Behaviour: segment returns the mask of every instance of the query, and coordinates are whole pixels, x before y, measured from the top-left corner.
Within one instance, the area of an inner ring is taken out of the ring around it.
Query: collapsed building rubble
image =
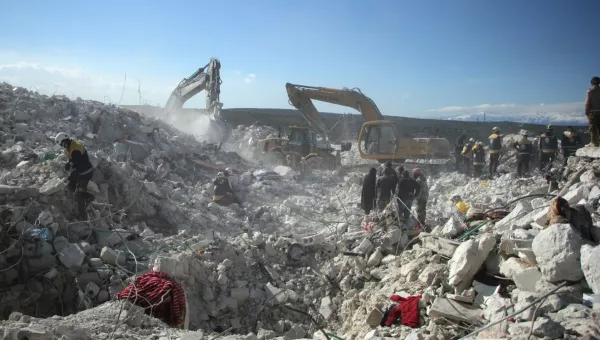
[[[0,314],[0,334],[6,338],[57,339],[195,339],[224,337],[251,339],[287,338],[344,339],[406,338],[411,339],[500,338],[579,338],[585,335],[600,336],[595,319],[600,283],[596,259],[600,240],[596,224],[600,210],[600,160],[572,156],[563,171],[559,190],[553,190],[539,173],[519,180],[510,170],[510,157],[499,168],[500,176],[492,180],[475,180],[456,173],[441,173],[429,176],[428,233],[397,223],[396,204],[365,217],[359,208],[362,173],[354,171],[314,171],[308,179],[298,180],[291,169],[255,162],[247,151],[259,139],[278,134],[266,126],[239,127],[232,132],[230,143],[222,148],[199,141],[166,124],[117,107],[85,100],[43,96],[8,84],[0,84],[1,149],[0,168]],[[116,301],[114,296],[147,271],[163,271],[183,286],[187,307],[185,329],[171,328],[129,302]],[[90,221],[77,221],[72,194],[65,190],[64,156],[50,137],[65,130],[84,142],[97,170],[88,188],[97,198],[89,207]],[[245,208],[219,206],[211,201],[213,176],[224,169],[232,167],[231,181]],[[457,209],[454,197],[459,195],[468,207],[466,214]],[[358,163],[353,149],[342,160],[349,165]]]

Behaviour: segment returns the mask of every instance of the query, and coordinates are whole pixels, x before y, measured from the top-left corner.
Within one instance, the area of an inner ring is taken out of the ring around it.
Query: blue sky
[[[306,0],[293,2],[280,0],[162,1],[42,1],[35,0],[24,2],[11,1],[3,5],[3,33],[0,37],[0,80],[50,93],[57,93],[124,104],[139,103],[138,84],[143,102],[164,105],[173,86],[215,56],[222,61],[222,99],[225,107],[272,107],[289,108],[284,86],[286,82],[327,87],[358,87],[376,102],[384,114],[407,116],[434,116],[464,114],[485,111],[512,114],[524,112],[546,112],[550,114],[579,112],[591,77],[600,73],[597,15],[600,11],[600,0],[528,0],[434,0],[428,1],[394,0]],[[337,112],[353,112],[349,109],[316,103],[320,110]],[[203,107],[204,99],[202,93],[188,103],[187,107]]]

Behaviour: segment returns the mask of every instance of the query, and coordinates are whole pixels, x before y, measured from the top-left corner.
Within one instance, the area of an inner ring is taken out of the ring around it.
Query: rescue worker
[[[398,182],[396,189],[396,194],[398,198],[402,202],[398,202],[399,210],[398,217],[404,224],[408,221],[410,217],[410,210],[414,199],[420,195],[421,188],[418,182],[414,179],[409,176],[409,172],[406,170],[402,172],[402,176]]]
[[[483,142],[479,141],[474,144],[472,151],[473,155],[473,175],[476,179],[481,177],[483,168],[485,164],[485,152]]]
[[[375,205],[375,189],[377,177],[377,171],[375,168],[371,168],[364,178],[363,183],[361,195],[361,207],[365,212],[366,215],[368,215]]]
[[[404,170],[404,168],[402,165],[395,168],[396,172],[398,178],[400,179]]]
[[[416,198],[417,200],[417,217],[419,224],[418,228],[425,227],[426,219],[426,207],[428,199],[429,193],[428,187],[427,180],[425,176],[418,167],[413,170],[413,177],[420,186],[420,192]]]
[[[585,113],[588,118],[589,124],[589,129],[591,137],[591,142],[587,145],[596,147],[600,146],[600,77],[593,77],[591,80],[591,86],[588,90],[586,94],[585,109]]]
[[[242,204],[235,195],[227,177],[225,172],[218,172],[217,176],[213,182],[214,186],[213,195],[213,202],[223,206],[228,206],[232,203],[237,203],[241,208]]]
[[[470,177],[471,175],[472,153],[475,142],[474,138],[470,138],[469,141],[465,145],[461,153],[463,157],[464,167],[464,173],[465,175]]]
[[[569,125],[561,138],[561,147],[563,155],[563,165],[566,166],[568,158],[575,155],[576,150],[582,146],[582,142],[581,138],[573,128]]]
[[[528,132],[524,131],[521,137],[513,146],[517,151],[516,160],[517,158],[517,166],[516,173],[519,178],[525,177],[529,171],[529,164],[532,152],[533,152],[533,146],[531,142],[528,138]]]
[[[461,196],[457,195],[456,195],[452,197],[451,200],[456,206],[458,212],[464,215],[468,212],[469,208],[468,204],[462,200]]]
[[[460,167],[463,161],[462,151],[464,147],[464,145],[466,138],[466,134],[462,133],[460,137],[457,138],[455,145],[455,153],[454,151],[455,157],[455,169],[458,173],[460,171]]]
[[[543,172],[546,171],[546,168],[551,166],[551,165],[555,159],[558,147],[558,140],[554,133],[552,125],[548,125],[545,133],[541,135],[538,144],[539,148],[540,162],[539,170]]]
[[[65,170],[68,171],[72,170],[68,178],[68,186],[69,190],[75,193],[75,199],[77,203],[79,217],[82,222],[88,219],[86,207],[95,197],[87,191],[88,184],[92,177],[94,168],[89,159],[87,151],[82,142],[72,138],[64,132],[59,132],[55,138],[55,142],[66,149],[66,153],[68,161],[65,165]]]
[[[377,206],[380,211],[385,209],[385,207],[389,204],[391,199],[392,193],[395,189],[398,182],[397,176],[392,166],[392,162],[388,160],[385,164],[382,175],[377,178],[376,185],[376,190]]]
[[[489,152],[490,156],[489,173],[490,179],[492,179],[497,170],[499,163],[500,155],[502,147],[502,136],[500,135],[500,131],[498,127],[494,127],[492,130],[492,134],[489,137]]]

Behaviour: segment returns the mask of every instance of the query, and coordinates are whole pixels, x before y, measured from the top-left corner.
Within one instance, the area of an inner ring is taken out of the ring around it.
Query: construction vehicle
[[[404,163],[419,160],[420,163],[431,160],[442,160],[449,161],[451,157],[451,147],[449,141],[443,138],[414,138],[400,135],[395,123],[385,119],[374,102],[357,88],[352,89],[346,88],[339,89],[309,86],[286,83],[286,87],[290,104],[300,111],[302,115],[310,125],[329,139],[327,126],[311,100],[316,100],[353,108],[361,113],[364,120],[358,138],[358,147],[361,158],[376,160],[382,163],[389,160],[396,163]]]
[[[200,92],[206,89],[206,109],[209,116],[209,120],[210,128],[208,129],[211,133],[208,139],[219,142],[225,141],[232,129],[223,121],[221,115],[221,109],[223,105],[220,101],[220,86],[222,82],[220,75],[221,64],[219,60],[213,57],[204,67],[200,68],[188,77],[183,79],[172,92],[164,108],[163,114],[168,120],[172,120],[182,109],[185,102]]]
[[[319,169],[323,170],[327,169],[332,170],[338,167],[341,163],[340,150],[335,150],[327,145],[319,145],[316,131],[307,127],[295,126],[291,126],[287,137],[282,137],[281,128],[278,137],[262,139],[258,141],[255,150],[255,157],[265,159],[271,163],[278,163],[282,165],[288,165],[297,170]]]

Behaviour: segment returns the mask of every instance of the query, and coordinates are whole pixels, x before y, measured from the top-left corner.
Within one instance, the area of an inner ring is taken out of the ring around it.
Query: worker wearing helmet
[[[539,170],[543,172],[550,168],[552,163],[555,160],[558,149],[558,140],[554,133],[552,125],[548,125],[545,133],[541,135],[538,144],[540,160]]]
[[[475,144],[475,140],[474,138],[470,138],[463,148],[462,153],[464,165],[464,173],[465,175],[470,177],[471,175],[472,155],[472,151],[473,147]]]
[[[588,118],[589,124],[589,129],[591,137],[591,142],[587,145],[590,146],[596,147],[600,146],[600,77],[595,76],[591,80],[591,87],[587,91],[586,95],[585,108],[585,113]]]
[[[418,167],[413,170],[413,177],[420,186],[420,191],[416,198],[417,202],[417,216],[419,227],[425,227],[426,223],[426,207],[429,195],[429,191],[426,177],[423,173]]]
[[[464,158],[462,155],[462,150],[463,150],[466,139],[466,134],[463,132],[460,137],[457,138],[455,145],[455,153],[454,151],[455,159],[455,171],[460,172],[461,170],[461,166],[463,162]]]
[[[491,179],[497,171],[498,166],[502,147],[502,137],[500,131],[498,127],[495,127],[492,129],[492,133],[489,137],[489,151],[490,155],[489,174]]]
[[[473,175],[476,179],[481,177],[483,168],[485,164],[485,152],[483,143],[479,140],[473,147],[472,151],[473,155]]]
[[[87,151],[82,142],[74,139],[64,132],[59,132],[54,139],[57,144],[65,148],[68,161],[65,165],[65,170],[68,171],[72,170],[68,178],[68,187],[70,191],[74,192],[78,207],[79,218],[83,221],[87,220],[87,214],[86,207],[95,197],[87,191],[87,186],[92,177],[94,168],[89,159]]]
[[[214,186],[213,193],[213,202],[223,206],[228,206],[232,203],[237,203],[241,208],[242,204],[237,198],[230,184],[227,176],[225,172],[218,172],[217,176],[213,182]]]
[[[582,146],[582,142],[581,138],[573,128],[569,125],[561,138],[561,147],[563,155],[563,165],[566,166],[568,158],[575,155],[576,150]]]
[[[518,141],[514,143],[513,147],[517,150],[517,169],[516,173],[519,178],[526,176],[529,171],[529,164],[532,152],[533,152],[533,146],[531,142],[528,138],[528,132],[524,131],[521,135],[521,137]]]

